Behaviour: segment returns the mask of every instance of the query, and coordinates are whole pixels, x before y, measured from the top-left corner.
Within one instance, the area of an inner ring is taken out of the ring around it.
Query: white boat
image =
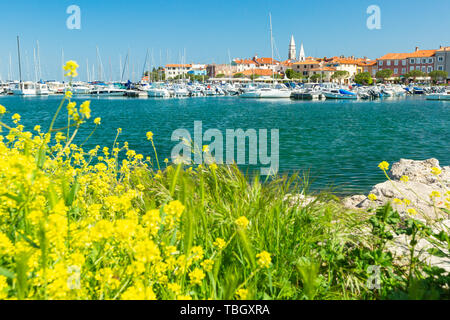
[[[73,83],[71,89],[70,89],[73,94],[78,95],[85,95],[90,94],[90,93],[92,89],[90,86],[85,84],[81,82],[75,82],[77,83]]]
[[[358,97],[356,94],[345,90],[339,89],[330,89],[332,90],[323,91],[322,94],[328,99],[357,99]]]
[[[25,81],[25,82],[16,83],[13,88],[12,91],[14,95],[29,96],[33,96],[37,94],[36,91],[36,87],[35,83],[29,81]]]
[[[173,87],[173,92],[175,97],[187,97],[189,96],[189,92],[185,86],[180,86],[178,85]]]
[[[66,84],[56,81],[48,81],[47,84],[50,94],[64,94],[64,93],[66,90]]]
[[[445,92],[439,93],[426,94],[426,100],[450,100],[450,90]]]
[[[103,96],[109,97],[120,96],[124,96],[126,92],[126,90],[117,88],[112,85],[108,86],[98,86],[90,92],[92,94],[90,95]]]
[[[39,95],[49,95],[50,93],[49,89],[47,85],[48,84],[42,83],[37,83],[36,86],[36,94]]]
[[[165,86],[161,83],[155,83],[151,86],[146,87],[147,94],[148,92],[148,97],[154,97],[165,98],[170,97],[170,93],[168,89],[164,87]]]

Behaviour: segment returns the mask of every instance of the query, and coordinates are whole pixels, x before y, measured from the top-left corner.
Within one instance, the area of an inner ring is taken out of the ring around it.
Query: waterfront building
[[[444,71],[448,72],[447,73],[447,81],[450,81],[450,46],[444,47],[441,46],[436,52],[435,59],[435,70]]]
[[[241,72],[247,70],[253,69],[257,67],[257,65],[255,61],[251,59],[241,59],[235,58],[231,63],[232,66],[236,66],[237,70],[236,72]]]
[[[361,62],[362,72],[367,72],[373,77],[371,78],[375,78],[376,74],[378,70],[377,65],[377,61],[375,60],[367,60],[369,61],[365,61]]]
[[[349,73],[349,77],[346,79],[344,79],[344,82],[347,83],[351,82],[354,78],[356,74],[363,72],[363,65],[364,59],[355,59],[355,57],[347,57],[342,56],[338,57],[333,57],[324,63],[326,67],[334,68],[338,71],[346,71]]]
[[[207,76],[214,78],[218,75],[223,75],[226,77],[231,77],[236,73],[240,72],[237,65],[223,64],[210,64],[206,66],[206,72]]]
[[[410,72],[414,70],[419,70],[425,73],[429,73],[435,69],[435,60],[436,50],[420,50],[416,47],[415,51],[410,53],[389,53],[377,59],[377,69],[380,70],[389,69],[393,71],[393,78],[401,77]]]
[[[168,79],[172,79],[176,77],[184,74],[184,75],[188,74],[188,72],[192,70],[192,64],[167,64],[164,69],[165,73],[165,78]]]
[[[234,74],[242,73],[245,77],[250,78],[253,76],[258,76],[256,77],[271,79],[272,77],[272,75],[278,76],[281,74],[279,73],[267,68],[253,68],[255,69],[246,70],[241,72],[237,72]]]
[[[337,71],[336,68],[323,66],[321,67],[313,68],[308,71],[308,73],[309,77],[310,77],[317,74],[321,75],[320,81],[323,82],[332,82],[332,75]]]
[[[323,63],[318,61],[318,60],[311,58],[310,58],[303,61],[296,62],[292,64],[292,67],[293,71],[301,74],[304,76],[309,76],[309,72],[311,69],[315,69],[323,66]]]

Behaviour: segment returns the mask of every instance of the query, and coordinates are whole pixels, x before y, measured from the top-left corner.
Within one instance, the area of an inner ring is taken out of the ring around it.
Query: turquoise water
[[[186,128],[193,134],[194,121],[203,121],[203,132],[210,128],[217,128],[225,135],[225,129],[280,129],[280,172],[309,171],[315,189],[334,187],[339,194],[367,193],[371,186],[384,180],[382,173],[376,168],[379,162],[385,160],[391,163],[403,158],[417,159],[436,158],[444,165],[450,165],[450,102],[440,101],[427,101],[422,97],[409,97],[397,100],[355,101],[320,101],[314,102],[287,100],[253,100],[234,97],[206,98],[164,99],[91,98],[92,117],[102,117],[102,125],[85,147],[92,148],[96,145],[111,147],[118,127],[123,129],[120,142],[128,141],[131,148],[145,155],[153,155],[152,147],[146,139],[146,132],[153,131],[156,145],[160,159],[168,157],[176,142],[171,141],[172,132],[179,128]],[[30,130],[37,123],[44,128],[48,126],[57,107],[60,97],[26,98],[8,96],[0,98],[0,103],[11,112],[21,114],[23,124]],[[92,130],[93,124],[84,125],[76,142],[80,143]],[[62,117],[58,126],[65,126],[65,121]],[[85,100],[76,98],[76,102]]]

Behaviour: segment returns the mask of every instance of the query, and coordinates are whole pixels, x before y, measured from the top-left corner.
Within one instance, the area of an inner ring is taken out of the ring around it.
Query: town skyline
[[[130,65],[136,75],[141,74],[148,48],[151,66],[161,66],[171,63],[229,63],[232,59],[252,56],[271,57],[268,14],[272,12],[274,45],[274,58],[281,61],[287,59],[287,45],[293,34],[297,44],[304,43],[306,56],[318,57],[347,56],[377,58],[389,52],[409,52],[417,46],[423,49],[433,49],[448,45],[449,39],[439,38],[446,32],[431,32],[431,30],[450,30],[450,23],[446,17],[450,4],[446,1],[438,1],[442,10],[433,9],[434,19],[428,18],[431,9],[420,5],[419,1],[408,2],[408,6],[382,1],[377,2],[381,12],[381,30],[371,30],[367,28],[366,21],[370,15],[365,11],[373,2],[364,0],[350,6],[350,1],[329,2],[322,6],[303,2],[289,4],[293,10],[282,9],[288,5],[263,0],[257,7],[253,1],[241,5],[238,10],[233,9],[237,3],[232,1],[228,3],[231,8],[215,2],[200,1],[194,6],[175,1],[167,3],[152,1],[147,4],[130,2],[130,13],[118,19],[124,4],[114,1],[109,2],[108,6],[90,3],[83,0],[76,2],[81,9],[81,30],[68,30],[65,26],[67,17],[66,8],[74,3],[67,1],[49,1],[42,3],[33,0],[25,3],[10,3],[0,14],[0,26],[7,31],[2,40],[0,56],[0,76],[5,80],[10,72],[17,78],[17,59],[16,36],[20,35],[24,74],[33,74],[33,52],[39,40],[42,71],[44,78],[60,79],[61,75],[60,67],[62,58],[76,60],[80,65],[80,77],[86,78],[86,61],[89,61],[90,69],[97,64],[97,47],[105,69],[112,68],[115,75],[120,73],[120,57],[123,63],[130,51]],[[23,11],[21,18],[12,19],[11,11]],[[422,19],[426,28],[407,22]],[[162,19],[159,14],[171,13],[171,19]],[[319,20],[316,13],[313,18],[307,12],[318,12],[322,13]],[[232,23],[221,17],[217,10],[228,16]],[[400,25],[404,25],[404,32],[399,29]],[[394,15],[401,9],[402,15]]]

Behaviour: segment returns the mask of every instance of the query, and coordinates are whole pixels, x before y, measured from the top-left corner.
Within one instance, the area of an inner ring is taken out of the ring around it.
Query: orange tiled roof
[[[292,63],[296,65],[311,64],[319,64],[319,62],[315,60],[304,60],[306,61],[303,61]]]
[[[411,53],[409,57],[414,57],[412,58],[421,57],[430,57],[434,56],[437,50],[418,50],[418,51]]]
[[[256,64],[255,61],[254,61],[250,59],[236,59],[233,61],[237,64]]]
[[[410,53],[389,53],[376,60],[401,60],[409,58],[424,57],[430,57],[434,56],[437,50],[420,50]]]
[[[446,46],[448,47],[443,47],[437,50],[437,52],[450,51],[450,46]]]
[[[168,64],[167,63],[166,68],[171,67],[185,67],[190,68],[193,66],[190,64]]]
[[[256,61],[258,64],[277,64],[278,62],[277,60],[270,58],[257,58]]]
[[[318,68],[313,68],[309,70],[311,71],[336,71],[336,68],[328,67],[320,67]]]
[[[256,75],[261,76],[272,76],[272,70],[270,69],[254,69],[250,70],[246,70],[238,73],[241,73],[246,76]],[[274,74],[279,74],[276,72],[274,72]]]

